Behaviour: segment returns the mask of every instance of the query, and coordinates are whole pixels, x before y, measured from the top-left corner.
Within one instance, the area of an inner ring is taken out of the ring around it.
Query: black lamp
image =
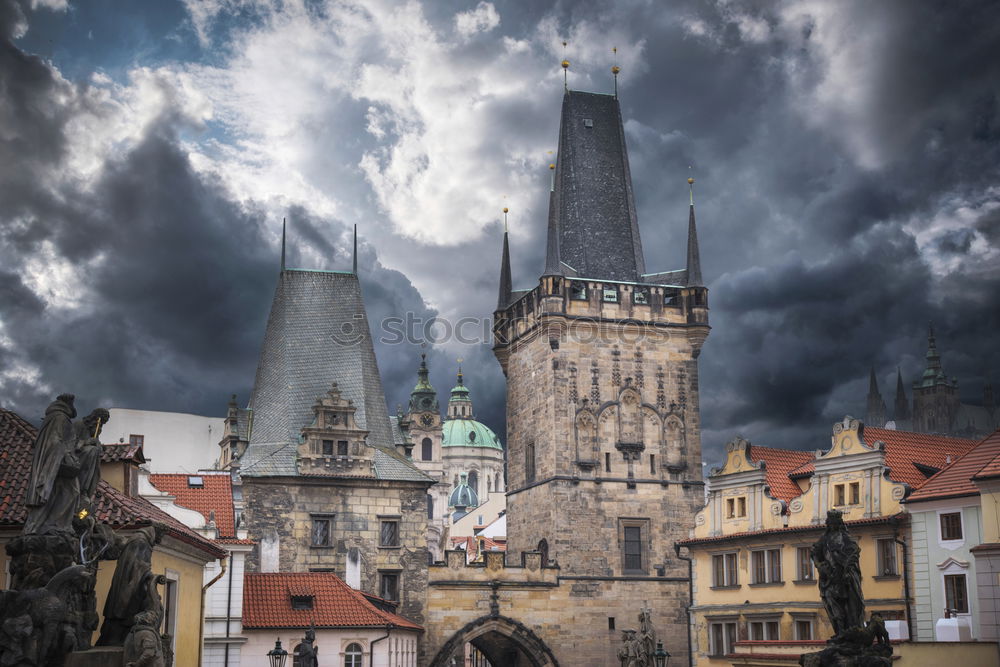
[[[288,653],[281,646],[280,638],[278,638],[275,643],[275,647],[267,653],[270,667],[285,667],[287,660]]]
[[[666,667],[669,663],[670,655],[663,647],[662,641],[658,641],[654,656],[656,667]]]

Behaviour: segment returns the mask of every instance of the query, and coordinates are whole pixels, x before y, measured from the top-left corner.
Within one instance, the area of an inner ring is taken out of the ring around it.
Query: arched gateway
[[[453,635],[444,645],[430,663],[431,667],[449,667],[454,664],[453,657],[463,662],[464,648],[467,642],[483,653],[492,665],[503,665],[507,667],[558,667],[558,663],[548,646],[530,629],[522,623],[505,616],[483,616],[468,623]]]

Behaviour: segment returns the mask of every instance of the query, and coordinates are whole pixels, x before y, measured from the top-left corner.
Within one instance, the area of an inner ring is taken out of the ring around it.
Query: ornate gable
[[[375,477],[373,465],[373,449],[367,445],[368,431],[358,428],[355,417],[357,408],[352,401],[342,396],[337,383],[333,383],[331,389],[323,396],[319,397],[312,407],[314,418],[312,424],[302,429],[298,452],[297,466],[299,474],[363,477]]]

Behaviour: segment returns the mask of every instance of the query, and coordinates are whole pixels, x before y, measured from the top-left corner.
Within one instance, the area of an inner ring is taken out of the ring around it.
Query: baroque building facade
[[[470,392],[459,367],[456,386],[451,390],[445,416],[442,420],[436,391],[430,382],[426,358],[422,355],[417,382],[411,394],[406,414],[397,418],[403,439],[412,446],[412,457],[416,466],[437,482],[427,493],[427,544],[432,562],[442,560],[449,541],[455,506],[451,498],[462,482],[472,491],[472,502],[462,506],[468,511],[495,498],[504,498],[504,449],[498,437],[488,426],[476,420]]]

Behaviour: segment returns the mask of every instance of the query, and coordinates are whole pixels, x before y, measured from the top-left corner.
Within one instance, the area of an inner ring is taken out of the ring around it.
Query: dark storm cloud
[[[874,366],[889,404],[898,364],[908,385],[922,370],[927,321],[934,320],[946,372],[959,378],[963,397],[976,401],[986,378],[1000,379],[1000,279],[994,261],[1000,242],[1000,196],[996,189],[1000,151],[1000,5],[988,2],[819,3],[800,16],[798,3],[497,3],[501,26],[468,42],[469,58],[485,58],[503,36],[526,39],[550,17],[567,37],[585,20],[597,37],[619,31],[645,43],[641,61],[622,75],[621,97],[647,265],[659,271],[683,267],[689,165],[693,168],[704,273],[709,283],[712,331],[700,360],[705,459],[716,464],[722,443],[738,432],[761,444],[815,449],[826,444],[832,422],[848,413],[863,417],[868,368]],[[277,222],[232,201],[219,184],[192,170],[176,140],[186,121],[166,114],[129,153],[107,164],[88,191],[56,190],[54,174],[65,156],[66,123],[82,110],[99,115],[83,84],[63,80],[44,62],[5,43],[0,101],[0,159],[5,272],[0,278],[0,316],[15,347],[3,353],[4,369],[31,361],[43,377],[6,385],[3,400],[36,415],[44,399],[33,388],[46,381],[57,391],[73,383],[133,407],[218,412],[231,390],[247,395],[275,277]],[[329,188],[361,216],[360,263],[373,334],[387,317],[436,315],[414,286],[431,282],[445,287],[427,303],[458,303],[457,314],[488,318],[495,302],[501,231],[498,223],[478,238],[442,249],[393,235],[345,152],[327,151]],[[556,146],[561,81],[551,88],[489,106],[491,139],[478,156],[484,164],[507,160],[510,135],[525,138],[541,153]],[[427,347],[434,385],[445,402],[460,355],[480,418],[500,432],[503,426],[503,377],[486,343]],[[23,280],[24,260],[36,256],[45,238],[86,275],[96,303],[58,318]],[[289,265],[337,269],[350,267],[349,221],[319,216],[303,207],[289,209]],[[541,269],[549,174],[544,170],[516,196],[522,208],[511,211],[511,243],[515,287],[532,287]],[[407,400],[422,347],[409,343],[376,345],[390,409]],[[375,143],[363,130],[366,102],[351,101],[335,123],[317,119],[316,141],[351,147],[355,157]],[[609,62],[572,56],[571,87],[610,91]],[[433,3],[425,13],[439,35],[454,35],[453,15],[468,5]],[[379,263],[376,252],[415,255],[405,275]],[[4,36],[20,31],[17,6],[0,2]]]

